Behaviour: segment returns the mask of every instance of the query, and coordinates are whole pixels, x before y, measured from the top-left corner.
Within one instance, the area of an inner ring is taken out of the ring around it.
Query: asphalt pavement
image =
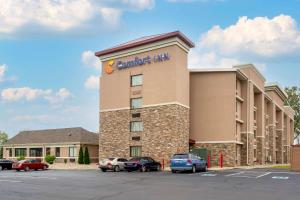
[[[286,200],[299,200],[300,196],[300,173],[296,173],[283,170],[260,169],[246,170],[238,170],[215,171],[194,174],[186,173],[179,173],[173,174],[169,172],[149,172],[145,173],[137,172],[130,173],[126,172],[118,172],[120,173],[108,172],[104,173],[97,170],[55,170],[26,172],[4,171],[0,171],[0,200],[157,200],[161,199],[166,200],[183,200],[187,199],[208,200]]]

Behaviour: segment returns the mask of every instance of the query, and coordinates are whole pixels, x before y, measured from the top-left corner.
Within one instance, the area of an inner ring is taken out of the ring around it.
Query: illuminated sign
[[[166,61],[170,59],[170,57],[168,53],[161,53],[163,54],[158,54],[151,57],[152,56],[147,56],[143,58],[135,57],[135,59],[134,60],[126,61],[118,61],[116,64],[118,69],[124,69],[133,67],[138,66],[142,66],[142,65],[154,63]]]
[[[105,73],[109,74],[113,73],[114,69],[113,70],[114,60],[112,60],[108,61],[108,62],[104,67],[104,69]]]

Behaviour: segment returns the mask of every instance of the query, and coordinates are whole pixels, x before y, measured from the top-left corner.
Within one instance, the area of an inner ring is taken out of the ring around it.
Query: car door
[[[157,165],[155,161],[151,158],[147,158],[149,164],[149,168],[153,170],[157,168]]]
[[[125,169],[124,168],[124,162],[128,161],[127,160],[123,158],[118,158],[117,161],[117,163],[121,170]]]

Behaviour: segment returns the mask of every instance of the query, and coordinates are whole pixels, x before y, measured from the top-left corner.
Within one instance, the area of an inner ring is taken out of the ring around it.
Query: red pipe
[[[207,167],[210,168],[210,166],[211,162],[210,164],[211,160],[210,155],[208,155],[207,158]]]
[[[165,163],[163,158],[162,163],[162,168],[164,171],[165,165]]]
[[[223,168],[223,155],[224,154],[220,153],[220,168]]]

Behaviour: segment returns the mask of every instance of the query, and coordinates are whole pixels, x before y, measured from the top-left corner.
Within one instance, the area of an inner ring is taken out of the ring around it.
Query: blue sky
[[[260,69],[269,82],[277,81],[283,86],[300,85],[300,11],[300,0],[277,1],[264,0],[168,0],[63,0],[26,1],[22,0],[0,0],[0,78],[0,130],[5,131],[11,136],[22,130],[80,126],[92,131],[98,131],[98,104],[99,94],[97,84],[97,78],[100,74],[101,65],[93,55],[94,51],[101,50],[142,36],[180,30],[196,43],[196,48],[191,51],[189,58],[189,67],[197,68],[214,67],[229,67],[236,64],[253,63]]]

